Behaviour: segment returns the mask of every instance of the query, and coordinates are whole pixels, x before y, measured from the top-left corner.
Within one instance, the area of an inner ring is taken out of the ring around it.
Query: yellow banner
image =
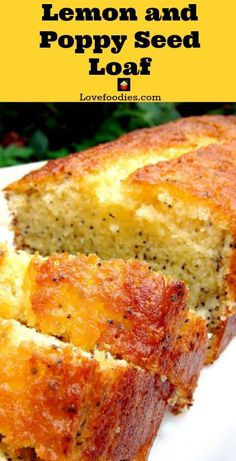
[[[0,28],[0,44],[1,58],[0,101],[76,101],[85,102],[144,101],[234,101],[236,97],[235,82],[236,78],[235,53],[235,35],[236,1],[199,0],[195,2],[189,2],[185,0],[132,0],[88,1],[82,0],[9,0],[1,3]]]

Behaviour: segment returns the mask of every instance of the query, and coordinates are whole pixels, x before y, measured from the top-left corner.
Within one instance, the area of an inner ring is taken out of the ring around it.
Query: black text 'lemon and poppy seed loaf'
[[[225,347],[236,331],[235,301],[236,295],[236,117],[218,116],[203,116],[183,119],[161,126],[137,131],[123,136],[117,140],[59,160],[49,162],[45,167],[28,175],[7,188],[6,193],[10,209],[14,216],[13,225],[17,247],[48,254],[54,251],[96,253],[103,259],[118,257],[144,259],[154,270],[162,270],[164,274],[186,281],[190,290],[190,306],[197,311],[208,321],[209,349],[208,361],[212,361]]]

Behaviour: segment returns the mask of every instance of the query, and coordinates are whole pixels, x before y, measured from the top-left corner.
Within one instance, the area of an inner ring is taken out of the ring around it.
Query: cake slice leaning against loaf
[[[190,307],[200,313],[208,321],[209,347],[208,362],[213,361],[225,347],[236,331],[235,303],[236,299],[236,248],[236,117],[218,116],[203,116],[180,120],[161,126],[137,131],[121,137],[117,141],[93,148],[88,151],[50,162],[43,168],[28,175],[7,188],[6,193],[10,209],[14,217],[13,226],[17,247],[48,254],[54,251],[96,253],[103,259],[118,257],[144,259],[154,269],[186,282],[190,290]]]
[[[127,261],[119,260],[102,261],[96,256],[55,254],[47,258],[42,258],[37,254],[33,256],[23,252],[16,252],[5,249],[0,254],[0,317],[18,320],[44,333],[52,335],[92,353],[98,350],[110,352],[114,356],[125,360],[169,380],[175,386],[176,394],[172,401],[176,411],[183,405],[191,405],[192,397],[205,357],[207,341],[205,322],[193,312],[189,312],[187,306],[187,288],[183,282],[167,279],[160,274],[151,271],[145,262],[131,260]]]
[[[108,353],[98,351],[92,355],[79,349],[48,336],[38,333],[33,329],[28,328],[13,320],[0,320],[0,423],[1,445],[7,454],[14,459],[49,461],[131,461],[146,460],[150,447],[155,436],[168,403],[173,393],[173,387],[168,381],[130,364],[123,360],[116,360]]]

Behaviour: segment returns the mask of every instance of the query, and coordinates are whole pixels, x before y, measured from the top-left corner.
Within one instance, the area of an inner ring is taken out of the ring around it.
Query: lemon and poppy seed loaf
[[[190,306],[203,316],[208,323],[209,343],[208,362],[215,359],[235,334],[236,328],[235,304],[236,298],[236,197],[236,116],[204,116],[181,119],[161,126],[136,131],[123,136],[117,140],[62,159],[51,161],[43,168],[30,174],[6,188],[6,194],[13,217],[12,226],[15,233],[15,241],[18,248],[24,248],[32,252],[38,250],[43,254],[49,254],[54,251],[96,253],[103,259],[120,257],[126,259],[130,258],[145,259],[154,270],[162,270],[165,275],[172,275],[177,279],[182,279],[188,284],[190,291]]]

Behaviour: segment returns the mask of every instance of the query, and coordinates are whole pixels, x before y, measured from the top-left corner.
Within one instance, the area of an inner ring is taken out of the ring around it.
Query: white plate
[[[206,368],[202,372],[195,395],[195,403],[191,409],[178,416],[167,415],[161,426],[159,433],[150,454],[149,461],[236,461],[236,344],[236,340],[233,340],[227,349],[215,364]],[[0,189],[41,164],[33,164],[15,167],[0,169]],[[9,220],[6,204],[0,196],[0,241],[6,241],[11,242],[12,237],[7,228]]]

